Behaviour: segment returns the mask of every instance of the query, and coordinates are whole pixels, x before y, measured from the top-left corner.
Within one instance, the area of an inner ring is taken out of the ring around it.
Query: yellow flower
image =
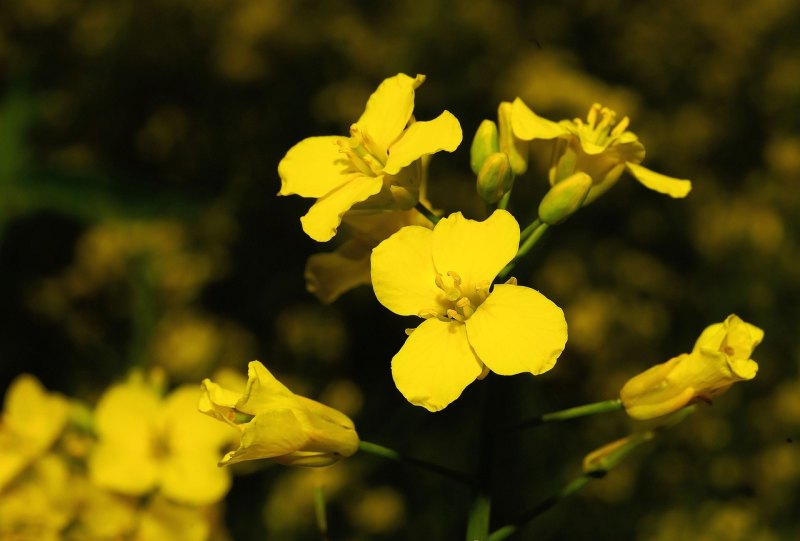
[[[458,397],[466,386],[490,370],[503,376],[527,372],[538,375],[552,368],[567,342],[567,327],[562,310],[536,290],[510,283],[495,285],[490,293],[491,283],[499,272],[517,253],[520,234],[519,225],[510,213],[498,209],[484,222],[470,220],[457,213],[439,221],[433,230],[415,226],[405,227],[375,248],[372,257],[372,280],[375,293],[381,304],[399,315],[416,315],[425,319],[411,334],[392,362],[393,379],[401,393],[412,403],[433,411],[441,410]]]
[[[421,74],[414,79],[402,73],[385,80],[371,96],[361,117],[350,129],[350,137],[336,136],[313,137],[305,139],[290,149],[280,163],[278,169],[282,184],[278,195],[298,194],[304,197],[317,198],[316,202],[301,220],[303,229],[312,239],[322,242],[329,240],[335,235],[343,215],[355,205],[359,208],[384,209],[410,209],[417,201],[420,179],[418,168],[419,158],[444,150],[452,153],[462,141],[462,131],[457,119],[447,110],[432,121],[415,122],[413,116],[415,89],[426,80]]]
[[[534,139],[555,140],[554,161],[549,172],[551,186],[579,171],[589,174],[593,181],[593,186],[583,205],[589,204],[615,184],[624,170],[628,171],[642,184],[649,189],[678,198],[685,197],[691,189],[691,181],[673,178],[652,171],[640,165],[645,156],[645,149],[635,134],[627,130],[629,119],[625,117],[617,123],[615,112],[596,103],[590,108],[586,122],[578,118],[571,120],[563,120],[557,123],[536,115],[519,97],[513,103],[512,122],[514,133],[518,138],[528,141]]]
[[[735,315],[729,315],[724,322],[712,325],[705,329],[697,341],[691,353],[680,355],[664,363],[654,366],[629,380],[620,391],[620,397],[627,412],[632,418],[644,420],[662,416],[675,411],[697,400],[709,401],[726,390],[735,382],[754,378],[758,369],[757,363],[749,357],[753,350],[762,340],[764,334],[761,329],[745,322]]]
[[[241,433],[241,440],[238,448],[226,454],[220,462],[221,466],[243,461],[266,458],[285,465],[314,466],[326,466],[334,463],[341,458],[350,456],[358,450],[359,440],[352,421],[341,412],[310,399],[296,395],[274,378],[262,363],[255,361],[248,364],[248,381],[244,393],[238,393],[224,388],[208,379],[202,382],[203,393],[199,405],[200,411],[237,428]]]
[[[19,474],[30,464],[50,448],[62,432],[66,423],[69,407],[65,398],[55,393],[48,393],[37,379],[28,374],[22,374],[13,381],[7,390],[4,401],[4,408],[0,417],[0,490]]]
[[[226,494],[230,484],[229,472],[216,467],[218,453],[235,439],[235,433],[197,413],[196,408],[199,393],[196,387],[191,385],[180,386],[163,400],[154,387],[134,379],[128,382],[112,386],[101,398],[95,411],[95,425],[98,441],[89,458],[88,466],[90,478],[97,486],[129,495],[143,495],[158,487],[164,496],[178,502],[193,505],[204,505],[218,501]]]

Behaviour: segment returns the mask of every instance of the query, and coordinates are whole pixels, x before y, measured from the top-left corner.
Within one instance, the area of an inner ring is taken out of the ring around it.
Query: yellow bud
[[[561,223],[581,207],[592,186],[592,179],[586,173],[578,172],[554,185],[543,198],[538,209],[539,217],[542,222],[551,225]]]
[[[487,157],[482,166],[478,174],[477,183],[477,190],[480,197],[487,203],[495,203],[500,200],[507,191],[509,191],[513,183],[514,176],[508,156],[504,153],[498,152]]]
[[[526,172],[528,164],[528,159],[529,149],[528,142],[515,137],[512,127],[511,117],[512,111],[512,104],[509,102],[501,102],[498,108],[499,140],[500,151],[508,155],[512,170],[515,175],[520,175]]]
[[[499,151],[498,132],[497,125],[492,120],[484,120],[480,125],[474,136],[470,152],[470,165],[473,172],[477,175],[480,171],[486,159],[491,155]]]

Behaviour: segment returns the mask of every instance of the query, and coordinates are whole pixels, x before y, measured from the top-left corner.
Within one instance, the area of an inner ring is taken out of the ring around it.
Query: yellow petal
[[[349,181],[319,199],[301,219],[303,230],[313,239],[319,242],[325,242],[331,239],[336,233],[343,216],[352,206],[367,199],[381,191],[383,184],[383,178],[358,175],[353,175]]]
[[[410,335],[401,349],[392,359],[392,373],[396,386],[410,403],[424,407],[430,411],[439,411],[458,398],[466,386],[473,382],[481,373],[483,366],[474,353],[467,339],[465,326],[457,322],[444,322],[432,317],[419,325]]]
[[[483,222],[467,219],[459,212],[439,221],[434,230],[433,237],[433,261],[438,272],[445,275],[452,270],[462,278],[461,290],[468,295],[474,295],[476,285],[480,282],[491,282],[497,274],[515,255],[518,249],[520,233],[519,225],[511,214],[504,210],[497,210]]]
[[[246,388],[244,393],[236,404],[236,409],[241,412],[253,415],[272,409],[297,408],[296,396],[274,377],[268,369],[260,361],[253,361],[248,364],[248,379]]]
[[[218,466],[219,452],[215,449],[197,449],[178,452],[171,452],[163,464],[161,487],[161,493],[172,500],[189,505],[199,506],[212,504],[222,499],[230,488],[230,471]]]
[[[271,458],[291,453],[302,449],[308,442],[308,438],[294,412],[288,409],[266,411],[256,415],[251,421],[245,424],[239,447],[235,450],[225,455],[219,464],[231,464],[247,460]]]
[[[443,311],[438,302],[440,292],[435,283],[435,271],[432,257],[433,231],[424,227],[416,226],[409,226],[403,228],[380,244],[373,250],[371,258],[371,278],[376,297],[383,306],[400,315],[417,315],[421,310],[430,309]]]
[[[479,358],[494,372],[501,375],[510,375],[527,372],[537,375],[547,371],[553,367],[564,348],[567,340],[567,326],[562,310],[539,292],[527,287],[510,285],[496,285],[485,302],[478,307],[475,313],[466,323],[469,341]]]
[[[641,184],[650,189],[670,196],[674,198],[681,198],[686,197],[691,190],[691,182],[688,180],[673,178],[650,170],[644,167],[627,161],[626,166],[628,170]]]
[[[306,263],[304,275],[307,290],[325,304],[332,303],[342,294],[358,286],[370,283],[370,259],[371,249],[355,239],[342,244],[339,249],[331,253],[316,254],[309,257]]]
[[[395,175],[403,168],[423,156],[433,154],[442,150],[453,152],[461,143],[463,135],[459,122],[450,112],[445,111],[432,121],[422,121],[413,123],[389,149],[389,157],[383,170],[389,174]]]
[[[216,419],[234,425],[233,421],[235,413],[235,407],[241,396],[241,393],[228,390],[206,378],[201,382],[201,389],[202,393],[198,403],[198,408],[200,412]]]
[[[393,77],[385,79],[371,96],[368,101],[364,112],[357,123],[361,131],[366,133],[371,140],[375,142],[382,151],[386,151],[396,140],[405,128],[410,118],[414,108],[415,89],[419,87],[425,80],[424,75],[417,75],[415,79],[401,73]]]
[[[203,392],[194,385],[183,385],[174,390],[167,398],[163,406],[162,416],[164,420],[165,439],[171,452],[176,452],[180,451],[217,454],[219,448],[227,442],[236,440],[239,435],[238,431],[227,425],[215,421],[197,411],[197,403]]]
[[[200,507],[182,505],[171,501],[157,494],[148,503],[146,507],[138,512],[135,536],[124,536],[125,539],[131,538],[137,541],[160,541],[164,540],[177,541],[202,541],[210,539],[212,536],[208,509]]]
[[[350,164],[336,142],[343,137],[333,136],[310,137],[298,143],[291,148],[279,164],[278,171],[281,181],[281,188],[278,195],[298,194],[304,197],[315,198],[322,197],[348,181],[349,177],[348,169]]]
[[[536,115],[520,98],[516,98],[512,105],[512,127],[515,136],[522,140],[543,139],[552,139],[569,135],[569,131],[558,123],[549,120]]]

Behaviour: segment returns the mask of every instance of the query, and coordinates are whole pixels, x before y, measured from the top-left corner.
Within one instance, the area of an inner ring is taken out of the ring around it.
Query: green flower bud
[[[479,195],[486,203],[490,204],[495,203],[501,199],[505,193],[509,191],[513,183],[514,175],[508,156],[504,153],[500,152],[496,152],[486,158],[478,174],[477,183],[477,190]]]
[[[515,175],[520,175],[526,172],[528,165],[528,159],[529,149],[528,142],[517,138],[513,132],[511,119],[512,109],[512,104],[509,102],[501,102],[498,108],[499,140],[500,150],[508,155],[512,170]]]
[[[581,207],[592,186],[592,178],[584,172],[578,172],[568,177],[551,188],[541,201],[538,211],[540,220],[544,223],[554,225],[562,222]]]
[[[484,120],[480,125],[476,132],[471,146],[470,163],[473,172],[477,175],[480,171],[486,159],[491,155],[499,151],[498,132],[497,125],[492,120]]]

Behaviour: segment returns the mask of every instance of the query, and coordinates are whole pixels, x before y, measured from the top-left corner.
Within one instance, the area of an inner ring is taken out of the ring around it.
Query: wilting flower
[[[629,380],[620,391],[620,397],[627,412],[631,417],[644,420],[662,416],[675,411],[697,400],[710,402],[712,398],[724,392],[735,382],[754,378],[758,369],[757,363],[750,358],[753,350],[763,339],[764,334],[761,329],[745,322],[735,315],[729,315],[724,322],[712,325],[705,329],[697,341],[691,353],[680,355],[664,363],[654,366]]]
[[[457,119],[447,110],[432,121],[415,122],[413,116],[415,89],[426,80],[422,74],[413,79],[403,73],[383,81],[369,99],[363,114],[350,128],[350,136],[324,136],[305,139],[290,149],[279,164],[278,170],[282,183],[279,195],[295,194],[318,199],[301,221],[303,229],[311,238],[320,242],[328,241],[335,235],[343,215],[353,207],[373,209],[411,209],[417,201],[420,181],[419,159],[442,150],[453,152],[462,141],[462,131]]]
[[[538,375],[552,368],[567,342],[567,327],[562,310],[536,290],[511,283],[490,285],[498,273],[517,253],[520,234],[519,225],[510,213],[498,209],[484,222],[470,220],[457,213],[439,221],[433,230],[416,226],[405,227],[374,248],[372,259],[372,280],[376,297],[385,307],[400,315],[416,315],[425,319],[411,334],[392,362],[393,379],[401,393],[412,403],[433,411],[441,410],[458,397],[467,385],[491,371],[505,376],[526,372]]]
[[[327,466],[358,451],[359,440],[352,421],[343,413],[313,400],[294,394],[282,384],[258,360],[248,364],[248,381],[244,393],[235,392],[224,388],[208,379],[202,382],[203,394],[199,403],[200,411],[233,426],[241,432],[241,440],[238,448],[226,454],[220,461],[221,465],[266,458],[285,465],[314,466]]]
[[[645,156],[645,149],[635,134],[627,130],[630,121],[627,116],[616,123],[616,112],[594,103],[588,113],[586,122],[579,118],[554,122],[537,115],[518,97],[513,103],[512,123],[515,136],[525,141],[536,139],[555,140],[554,159],[549,172],[549,182],[553,185],[577,172],[585,172],[593,179],[593,186],[584,204],[590,203],[614,185],[624,170],[628,171],[642,184],[649,189],[678,198],[685,197],[691,189],[691,181],[671,177],[654,172],[640,165]]]
[[[163,495],[177,502],[194,505],[206,505],[220,500],[226,493],[230,485],[229,472],[218,468],[216,464],[219,451],[236,440],[234,432],[198,414],[196,408],[199,393],[196,387],[189,385],[179,387],[164,399],[153,385],[134,379],[125,383],[112,386],[102,395],[95,412],[95,428],[99,440],[89,458],[88,467],[91,481],[101,487],[129,495],[142,495],[158,488]]]
[[[36,459],[50,449],[63,430],[67,421],[69,406],[67,400],[59,394],[47,392],[35,377],[28,374],[22,374],[13,381],[6,392],[2,414],[0,418],[0,490]]]

